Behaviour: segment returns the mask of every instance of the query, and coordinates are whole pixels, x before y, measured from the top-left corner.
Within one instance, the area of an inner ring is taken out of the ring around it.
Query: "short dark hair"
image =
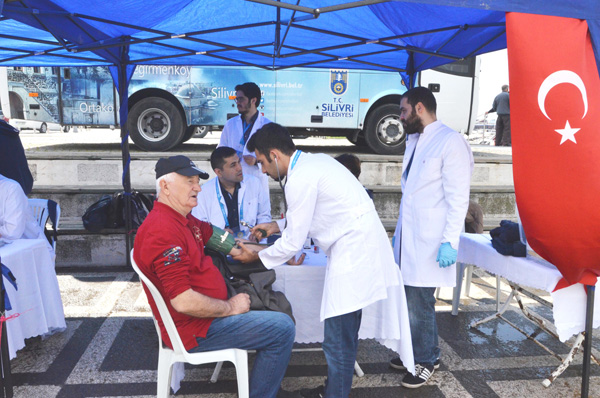
[[[359,158],[352,154],[347,153],[339,155],[334,159],[343,165],[357,178],[359,178],[361,171],[361,163]]]
[[[249,151],[257,151],[266,156],[267,159],[270,163],[271,159],[269,154],[269,150],[276,149],[282,152],[283,154],[291,156],[296,149],[295,145],[287,129],[279,124],[273,123],[269,123],[263,126],[252,135],[247,143],[247,147]]]
[[[414,108],[420,101],[430,113],[436,114],[437,107],[437,103],[435,98],[432,92],[428,88],[424,87],[415,87],[408,90],[402,95],[401,99],[406,98],[407,102]]]
[[[237,154],[236,150],[230,147],[223,146],[215,149],[212,153],[210,158],[211,166],[213,170],[218,169],[222,170],[225,163],[225,159],[232,156]]]
[[[235,85],[235,91],[242,91],[248,99],[256,98],[256,102],[255,104],[258,109],[261,101],[261,91],[259,87],[255,83],[251,82],[246,82],[246,83]]]

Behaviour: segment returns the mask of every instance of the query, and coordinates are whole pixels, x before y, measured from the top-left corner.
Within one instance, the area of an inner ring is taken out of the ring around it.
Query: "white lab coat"
[[[230,147],[236,150],[240,156],[244,176],[252,175],[260,180],[264,190],[268,193],[269,192],[268,181],[268,176],[262,173],[262,171],[258,165],[250,165],[244,161],[243,156],[250,156],[255,157],[255,153],[248,151],[245,144],[242,144],[243,132],[242,116],[239,115],[228,120],[223,128],[218,147],[225,146]],[[256,120],[254,124],[249,137],[255,134],[256,131],[266,124],[271,123],[271,121],[265,117],[259,112]]]
[[[327,254],[327,268],[320,316],[321,320],[355,311],[387,297],[387,287],[402,284],[402,278],[395,263],[387,235],[375,209],[373,202],[357,179],[342,165],[329,156],[322,154],[308,154],[296,151],[290,160],[285,188],[288,210],[286,216],[287,225],[282,231],[282,237],[270,247],[260,252],[259,256],[266,267],[271,268],[284,263],[302,249],[308,235]],[[295,165],[293,159],[299,154]]]
[[[394,255],[398,262],[400,241],[402,246],[400,262],[400,266],[405,285],[421,287],[431,287],[454,286],[456,281],[455,265],[441,269],[436,259],[441,242],[449,242],[457,251],[460,236],[468,207],[470,188],[470,180],[474,165],[473,156],[469,145],[462,135],[438,121],[425,127],[423,134],[413,134],[408,137],[403,166],[403,172],[401,181],[402,193],[399,216],[394,238]],[[416,145],[416,151],[407,180],[405,171]]]
[[[240,216],[240,221],[245,221],[250,224],[254,225],[271,221],[270,206],[270,199],[263,189],[260,181],[252,175],[245,175],[238,192],[238,209]],[[223,193],[218,182],[218,177],[215,177],[203,183],[201,192],[198,195],[198,205],[192,209],[192,215],[201,220],[206,221],[220,228],[225,228],[226,222],[225,218],[228,212]],[[241,227],[240,229],[246,236],[250,234],[247,227]],[[221,200],[219,201],[217,193],[218,188]],[[225,212],[224,218],[222,207]]]
[[[9,241],[20,239],[43,239],[46,243],[51,254],[54,258],[54,250],[47,240],[43,230],[36,221],[29,207],[28,200],[19,183],[13,180],[0,175],[0,240]]]

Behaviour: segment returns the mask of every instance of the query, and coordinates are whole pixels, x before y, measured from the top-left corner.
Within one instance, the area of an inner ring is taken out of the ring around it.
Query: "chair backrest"
[[[49,216],[48,211],[48,199],[37,199],[29,198],[28,203],[34,217],[39,225],[44,229],[47,220]]]
[[[52,234],[48,238],[54,249],[56,249],[57,233],[60,217],[60,206],[54,201],[47,199],[30,198],[28,201],[29,207],[38,224],[44,231],[46,228],[46,224],[49,218],[52,225],[53,229]]]
[[[150,292],[158,310],[162,321],[173,347],[173,351],[177,354],[185,355],[187,352],[184,347],[178,332],[164,300],[158,289],[156,287],[143,273],[136,264],[134,258],[134,251],[131,249],[130,259],[131,257],[131,264],[136,273],[139,275],[140,279]],[[155,325],[159,334],[159,340],[161,337],[159,327],[155,321]]]

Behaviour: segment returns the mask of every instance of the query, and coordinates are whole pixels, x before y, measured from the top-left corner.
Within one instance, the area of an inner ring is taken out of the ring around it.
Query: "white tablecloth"
[[[284,293],[292,305],[293,313],[296,320],[296,343],[305,343],[322,342],[324,337],[324,323],[320,323],[320,309],[326,269],[326,258],[322,251],[317,254],[307,249],[307,255],[302,266],[283,265],[274,268],[278,277],[272,289]],[[363,309],[361,325],[359,332],[359,339],[373,338],[399,354],[407,364],[412,362],[412,347],[404,294],[400,288],[395,287],[388,289],[388,299],[379,301]],[[400,322],[404,318],[407,322]]]
[[[491,245],[490,235],[470,234],[465,233],[461,235],[457,262],[477,266],[493,274],[501,276],[512,282],[525,287],[540,289],[550,293],[553,301],[553,313],[554,323],[561,341],[566,341],[573,335],[585,330],[586,294],[583,284],[576,284],[560,290],[553,292],[554,288],[562,276],[558,269],[550,263],[530,254],[526,257],[516,257],[500,255]],[[600,291],[596,289],[594,308],[594,317],[593,328],[600,327]],[[596,286],[600,288],[600,281]]]
[[[17,351],[25,346],[25,339],[66,329],[64,312],[58,283],[55,271],[55,264],[47,247],[47,242],[42,239],[21,239],[0,247],[0,259],[3,264],[10,268],[17,281],[18,291],[5,279],[4,283],[12,306],[12,311],[7,311],[6,316],[21,314],[17,317],[6,321],[10,359],[16,357]]]

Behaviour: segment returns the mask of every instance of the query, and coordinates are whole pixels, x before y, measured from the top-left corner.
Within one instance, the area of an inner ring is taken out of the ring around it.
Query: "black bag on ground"
[[[132,227],[137,228],[141,225],[145,218],[153,207],[153,200],[142,193],[138,191],[132,190],[130,194],[131,196],[131,207]],[[118,192],[112,195],[112,202],[110,207],[108,210],[106,228],[123,228],[126,224],[125,219],[125,192]]]
[[[105,228],[121,228],[125,226],[125,192],[118,192],[112,195],[105,195],[99,200],[90,206],[86,211],[82,217],[84,228],[89,231],[94,232],[98,232]],[[133,228],[138,228],[141,224],[153,206],[153,196],[149,197],[135,190],[131,192],[131,206],[132,224]]]
[[[98,232],[104,228],[107,222],[109,209],[112,205],[112,195],[104,195],[101,199],[89,206],[85,212],[82,217],[83,224],[85,229],[91,232]]]
[[[295,322],[291,305],[284,293],[272,290],[272,285],[276,279],[276,274],[274,270],[267,270],[260,261],[246,264],[229,261],[227,257],[222,253],[209,249],[205,249],[205,254],[211,257],[215,266],[219,269],[225,280],[228,290],[228,298],[240,293],[247,293],[250,297],[251,303],[250,310],[271,310],[286,313]]]

